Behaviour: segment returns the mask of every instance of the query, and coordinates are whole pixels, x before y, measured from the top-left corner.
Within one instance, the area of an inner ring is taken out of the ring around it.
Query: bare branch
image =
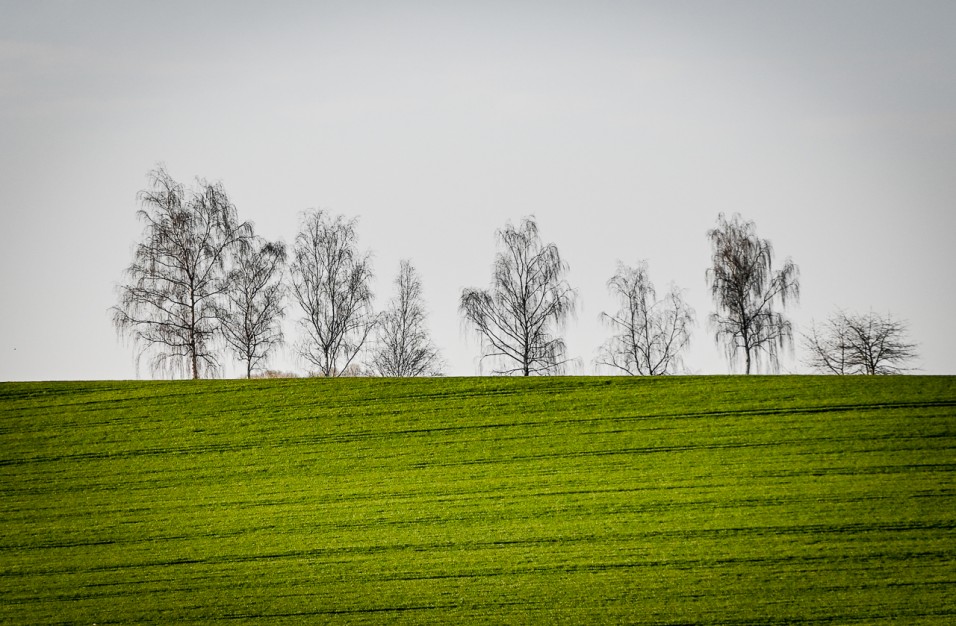
[[[346,372],[365,343],[376,323],[376,318],[372,311],[372,293],[369,286],[372,275],[369,253],[359,253],[356,248],[357,237],[356,220],[347,220],[340,215],[333,218],[321,209],[303,214],[300,230],[295,241],[291,270],[293,295],[305,316],[299,321],[304,335],[298,349],[301,356],[317,368],[323,376],[339,376]]]
[[[906,325],[888,315],[882,317],[872,312],[862,315],[840,311],[830,317],[820,329],[814,323],[809,334],[803,335],[803,344],[809,353],[806,363],[815,370],[823,373],[880,375],[901,374],[911,370],[901,365],[917,357],[916,345],[906,340]]]
[[[510,223],[496,233],[500,249],[494,264],[492,285],[489,290],[467,288],[462,291],[459,309],[464,320],[474,326],[482,340],[482,357],[494,360],[498,365],[494,373],[503,374],[542,375],[558,373],[566,363],[565,355],[566,349],[563,339],[554,334],[576,310],[576,294],[564,278],[568,270],[555,245],[541,243],[534,217],[526,217],[517,229]]]
[[[608,282],[608,289],[619,301],[620,307],[616,314],[602,313],[601,318],[615,332],[601,348],[597,362],[630,375],[661,375],[673,373],[681,364],[681,353],[688,344],[695,316],[693,310],[684,301],[681,291],[673,286],[663,299],[657,301],[655,289],[648,276],[646,262],[642,261],[635,269],[619,263],[615,274]]]
[[[764,354],[768,359],[771,369],[779,369],[779,350],[792,345],[792,325],[781,313],[773,309],[778,300],[781,307],[786,307],[788,300],[797,300],[799,296],[799,268],[789,259],[785,260],[783,268],[773,272],[773,248],[768,240],[757,238],[753,221],[744,221],[736,213],[729,221],[720,213],[717,227],[707,232],[712,248],[712,266],[705,274],[718,310],[709,317],[715,331],[715,341],[723,343],[729,360],[733,366],[739,352],[743,353],[746,373],[751,373],[753,364],[759,367]]]
[[[381,315],[376,340],[376,346],[369,367],[380,376],[404,377],[440,375],[442,364],[438,352],[430,338],[426,326],[426,314],[423,301],[421,280],[409,260],[401,260],[399,273],[395,281],[397,294],[391,301],[387,310]]]
[[[246,365],[246,378],[252,378],[254,372],[264,364],[272,352],[283,342],[284,338],[280,323],[285,313],[285,286],[281,280],[286,257],[285,246],[279,242],[268,242],[258,238],[251,242],[238,248],[232,257],[232,267],[227,276],[227,286],[222,303],[217,311],[223,337],[237,358]]]
[[[151,364],[154,370],[168,370],[176,374],[188,373],[194,378],[217,370],[219,363],[212,346],[219,330],[216,313],[226,285],[225,264],[228,255],[253,237],[251,224],[238,222],[236,207],[230,202],[221,184],[211,184],[198,179],[196,189],[188,191],[160,166],[149,174],[150,187],[137,194],[143,207],[136,214],[145,225],[143,239],[135,248],[133,261],[126,271],[128,282],[119,288],[119,304],[112,309],[113,323],[119,333],[131,339],[139,348],[139,355],[152,355]]]

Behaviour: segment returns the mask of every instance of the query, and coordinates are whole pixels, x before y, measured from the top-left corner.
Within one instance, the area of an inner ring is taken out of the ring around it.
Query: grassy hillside
[[[306,618],[336,622],[592,622],[729,623],[777,622],[952,623],[956,618],[956,378],[952,377],[680,377],[664,379],[597,378],[396,380],[369,379],[180,382],[0,383],[0,623],[296,622]]]

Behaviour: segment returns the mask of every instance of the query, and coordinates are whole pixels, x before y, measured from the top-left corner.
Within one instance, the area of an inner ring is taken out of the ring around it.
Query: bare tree
[[[619,263],[616,272],[607,284],[609,291],[618,299],[620,307],[614,315],[602,312],[601,318],[615,332],[601,348],[598,363],[620,370],[630,375],[662,375],[672,373],[681,365],[681,352],[688,345],[695,316],[693,309],[684,302],[681,291],[673,286],[661,300],[657,300],[656,291],[648,275],[647,263],[643,261],[636,267],[632,268]]]
[[[738,353],[743,352],[746,374],[751,373],[752,364],[759,365],[762,354],[767,356],[773,369],[779,369],[778,350],[792,343],[792,327],[790,321],[774,308],[775,304],[786,307],[788,300],[799,298],[799,269],[788,257],[779,271],[773,269],[773,250],[769,240],[757,238],[753,221],[743,221],[737,213],[729,221],[720,213],[716,228],[707,232],[712,248],[712,265],[706,275],[717,309],[710,318],[716,330],[715,341],[723,343],[732,366]]]
[[[565,279],[568,268],[554,243],[542,244],[534,217],[526,217],[517,229],[510,223],[496,233],[500,249],[495,259],[492,286],[487,290],[468,288],[463,290],[460,300],[460,311],[465,321],[473,324],[482,339],[484,358],[491,358],[504,363],[496,374],[551,374],[559,372],[566,362],[564,340],[556,334],[576,308],[576,294]]]
[[[844,315],[840,313],[826,321],[821,329],[813,322],[809,334],[803,334],[803,345],[810,353],[805,362],[816,371],[841,375],[852,373],[849,357],[849,333]]]
[[[803,345],[810,352],[806,362],[817,371],[836,374],[862,374],[873,375],[900,374],[909,370],[900,366],[917,356],[916,345],[906,341],[906,323],[895,320],[889,315],[882,317],[872,312],[864,315],[851,314],[841,311],[830,317],[819,329],[814,323],[809,334],[803,335]]]
[[[376,348],[371,360],[371,367],[379,376],[406,377],[441,374],[441,364],[438,352],[430,338],[426,326],[426,313],[423,300],[421,280],[409,260],[401,260],[399,273],[394,282],[397,288],[397,294],[391,301],[387,310],[381,314],[378,326]]]
[[[376,322],[372,309],[372,294],[369,284],[372,274],[369,254],[357,251],[356,219],[348,220],[340,215],[333,218],[323,210],[305,212],[295,243],[291,267],[292,292],[305,317],[300,321],[305,336],[299,347],[300,354],[324,376],[338,376],[349,371],[349,367],[366,341]]]
[[[136,214],[145,224],[142,242],[136,246],[133,260],[126,272],[128,282],[119,287],[119,304],[112,308],[113,323],[119,333],[128,336],[140,347],[140,356],[151,352],[153,369],[189,373],[194,380],[207,372],[214,372],[219,364],[211,346],[218,329],[217,302],[226,288],[225,261],[230,251],[253,237],[251,224],[238,222],[237,212],[221,185],[198,180],[196,190],[188,191],[160,166],[149,174],[150,186],[138,195],[143,208]]]
[[[237,358],[245,364],[247,378],[251,378],[254,372],[283,341],[281,321],[285,313],[284,303],[285,287],[281,280],[286,257],[286,247],[280,242],[268,242],[257,237],[256,240],[238,248],[233,257],[233,266],[227,275],[228,285],[218,315],[224,340],[232,349]]]

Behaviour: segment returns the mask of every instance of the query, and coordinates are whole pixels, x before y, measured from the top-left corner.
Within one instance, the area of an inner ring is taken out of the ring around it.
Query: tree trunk
[[[194,332],[193,331],[190,341],[191,371],[193,380],[199,380],[197,346]]]
[[[196,318],[196,299],[194,291],[191,288],[190,301],[190,321],[191,325],[190,330],[190,347],[191,357],[192,379],[199,380],[197,349],[196,332],[197,323]]]

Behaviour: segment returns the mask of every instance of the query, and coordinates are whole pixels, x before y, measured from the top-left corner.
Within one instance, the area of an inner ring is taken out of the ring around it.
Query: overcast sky
[[[661,293],[671,281],[683,288],[699,319],[685,365],[695,374],[731,371],[706,322],[713,307],[704,279],[710,252],[705,234],[720,212],[739,212],[774,244],[778,263],[789,255],[801,269],[802,300],[788,312],[799,331],[837,309],[889,313],[908,322],[924,373],[956,374],[956,27],[956,1],[644,2],[180,2],[0,0],[0,380],[133,378],[151,376],[113,332],[108,311],[142,228],[135,218],[136,196],[159,161],[183,183],[197,176],[222,182],[240,212],[265,237],[293,242],[301,210],[318,207],[359,219],[360,244],[374,254],[378,303],[384,306],[401,258],[410,258],[422,276],[433,336],[454,375],[479,374],[477,338],[463,330],[456,306],[462,287],[489,285],[496,229],[533,213],[544,239],[559,245],[582,306],[565,332],[570,354],[580,360],[579,373],[592,373],[595,351],[607,334],[598,315],[614,306],[604,286],[619,259],[631,265],[644,258]],[[305,365],[286,352],[272,361],[273,368],[304,371]],[[804,372],[799,346],[782,361],[783,371]]]

